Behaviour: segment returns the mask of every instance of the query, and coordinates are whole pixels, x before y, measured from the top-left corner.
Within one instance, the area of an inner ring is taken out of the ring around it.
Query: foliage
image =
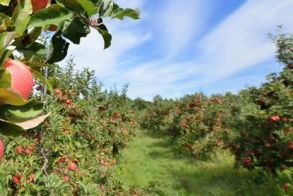
[[[43,68],[64,59],[70,44],[79,44],[82,37],[86,37],[90,32],[91,28],[95,29],[100,33],[104,40],[104,48],[108,48],[111,44],[112,37],[107,28],[104,20],[118,19],[122,20],[125,16],[134,19],[139,19],[139,14],[137,10],[127,9],[120,8],[117,4],[110,0],[75,0],[71,1],[61,0],[54,1],[42,0],[28,0],[24,1],[14,0],[6,0],[0,2],[0,96],[0,103],[2,110],[6,110],[7,104],[17,106],[13,109],[19,111],[25,110],[26,111],[34,110],[31,105],[30,102],[11,90],[12,82],[9,74],[3,65],[7,59],[11,58],[30,66],[31,71],[36,78],[49,86],[51,86],[42,73]],[[21,134],[24,129],[35,127],[43,121],[47,116],[39,113],[43,110],[39,110],[37,115],[33,115],[29,114],[30,118],[26,118],[22,121],[18,123],[13,122],[14,117],[19,119],[25,114],[16,115],[15,111],[12,117],[7,117],[0,116],[0,132],[10,134]],[[48,38],[45,42],[42,37]],[[30,123],[29,127],[25,126]]]
[[[45,103],[46,110],[52,112],[44,124],[37,128],[25,133],[21,136],[16,137],[4,136],[4,142],[8,144],[6,148],[6,156],[0,167],[2,179],[1,184],[9,194],[40,194],[44,195],[53,194],[61,195],[66,194],[92,195],[106,191],[104,187],[108,174],[108,170],[116,164],[116,156],[128,143],[136,126],[136,122],[126,95],[115,92],[106,92],[101,90],[101,86],[96,83],[94,72],[85,69],[81,71],[73,72],[74,65],[72,60],[70,60],[67,67],[63,69],[57,66],[49,72],[53,78],[58,78],[57,87],[46,96]],[[36,99],[41,99],[37,93]]]
[[[214,96],[210,98],[207,97],[202,94],[196,94],[194,95],[188,95],[176,101],[168,100],[163,100],[157,99],[153,102],[153,106],[149,108],[142,122],[142,126],[146,128],[150,128],[156,131],[162,131],[171,134],[176,138],[181,150],[186,151],[190,151],[196,158],[203,159],[207,159],[217,147],[224,147],[224,141],[228,134],[229,130],[227,129],[224,121],[228,114],[229,110],[226,110],[224,103],[219,96]]]
[[[196,158],[203,159],[210,158],[213,153],[219,147],[230,148],[235,156],[236,166],[241,166],[250,170],[257,169],[268,171],[278,177],[281,186],[288,194],[292,193],[292,173],[293,159],[292,155],[293,145],[293,118],[292,114],[293,108],[293,83],[292,60],[293,48],[292,35],[288,34],[282,34],[274,38],[277,46],[277,57],[280,62],[285,64],[284,68],[279,74],[274,73],[269,75],[266,82],[259,87],[251,87],[243,90],[236,94],[227,93],[223,95],[218,95],[206,96],[202,94],[187,95],[180,99],[176,100],[165,100],[159,96],[155,97],[152,104],[147,107],[145,114],[141,122],[142,127],[150,129],[156,132],[170,133],[179,145],[178,147],[181,152],[184,149],[191,151]]]

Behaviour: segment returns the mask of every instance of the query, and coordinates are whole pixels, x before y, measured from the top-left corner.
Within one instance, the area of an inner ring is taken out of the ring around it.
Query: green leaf
[[[19,106],[23,105],[27,103],[27,101],[22,98],[19,94],[14,92],[9,88],[0,88],[0,105],[7,104],[11,105],[15,105]]]
[[[33,44],[34,44],[36,40],[37,40],[40,35],[42,31],[42,28],[38,27],[35,28],[34,27],[31,31],[27,32],[27,30],[23,36],[16,39],[15,40],[12,44],[18,48],[25,49],[23,48],[28,48]]]
[[[102,12],[106,9],[108,8],[106,7],[110,6],[108,5],[112,3],[112,0],[100,0],[99,4],[100,10],[98,11]]]
[[[62,35],[71,41],[76,44],[79,44],[80,42],[81,37],[85,37],[90,33],[90,29],[88,25],[81,21],[81,19],[76,17],[75,19],[68,24],[65,23],[63,29]]]
[[[114,8],[114,5],[116,5],[112,2],[111,1],[107,8],[100,12],[100,16],[103,17],[107,17],[111,15]]]
[[[4,33],[0,33],[0,57],[4,58],[3,57],[4,52],[5,53],[7,46],[11,43],[15,36],[15,33],[13,32],[2,32]],[[1,61],[0,63],[2,63]]]
[[[81,13],[84,11],[83,7],[76,1],[78,0],[57,0],[57,3],[63,7],[70,10],[74,12]]]
[[[112,38],[111,34],[109,33],[105,25],[99,25],[99,26],[94,28],[102,35],[104,42],[104,49],[108,48],[111,44]]]
[[[41,65],[37,67],[45,66],[43,65],[45,64],[41,62],[44,61],[46,52],[47,51],[44,45],[37,42],[34,42],[30,47],[21,49],[22,48],[18,49],[18,51],[23,53],[24,57],[30,61],[30,63],[36,61],[38,61],[38,65],[39,64]]]
[[[125,18],[123,17],[128,17],[134,19],[139,19],[139,11],[137,10],[127,8],[127,9],[118,8],[114,10],[111,15],[113,19],[114,18],[117,18],[121,20]]]
[[[47,63],[52,64],[56,62],[58,62],[62,60],[66,57],[68,48],[69,48],[69,44],[66,40],[62,38],[61,33],[59,30],[58,32],[56,32],[52,38],[52,42],[50,52],[49,50],[49,55],[47,61]]]
[[[43,114],[43,104],[34,100],[32,100],[27,103],[27,104],[20,106],[11,106],[7,105],[0,107],[0,114],[1,118],[7,121],[15,123],[20,122],[22,122],[33,119]]]
[[[89,0],[77,0],[77,1],[83,8],[87,13],[90,17],[91,16],[97,13],[98,11],[97,7]]]
[[[4,6],[8,6],[11,0],[0,0],[0,4]]]
[[[0,132],[5,135],[8,135],[17,136],[22,134],[24,130],[23,128],[15,124],[4,121],[3,122],[0,118]]]
[[[29,24],[29,28],[36,27],[46,27],[50,25],[51,24],[58,26],[63,23],[63,22],[72,18],[74,16],[73,15],[69,10],[65,8],[60,6],[61,5],[54,4],[47,8],[39,11],[34,14],[33,15]]]
[[[14,32],[16,33],[16,37],[22,36],[27,27],[31,17],[32,10],[32,6],[31,1],[25,0],[27,1],[20,1],[20,3],[18,3],[16,8],[12,17],[12,21],[14,22],[15,28]]]
[[[11,31],[14,30],[14,25],[12,21],[9,16],[6,15],[0,12],[0,33],[7,31]]]
[[[11,86],[11,75],[8,71],[2,70],[0,70],[0,88],[10,88]]]
[[[24,130],[26,130],[34,128],[41,124],[50,114],[49,112],[48,114],[39,116],[35,118],[19,123],[14,123],[1,119],[0,120],[0,132],[5,135],[11,135],[16,136],[22,134]]]

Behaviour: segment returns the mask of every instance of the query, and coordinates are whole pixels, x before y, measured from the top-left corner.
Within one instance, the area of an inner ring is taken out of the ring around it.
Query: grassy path
[[[129,147],[123,152],[118,165],[112,172],[112,176],[121,183],[124,189],[128,189],[132,187],[138,187],[146,190],[147,195],[164,195],[168,196],[185,195],[223,195],[227,196],[232,195],[278,195],[274,186],[266,180],[264,180],[256,174],[250,173],[244,170],[239,170],[233,169],[233,157],[227,152],[220,152],[213,160],[206,162],[196,161],[192,159],[174,154],[174,145],[169,137],[151,134],[146,131],[138,131],[135,139],[131,142]]]

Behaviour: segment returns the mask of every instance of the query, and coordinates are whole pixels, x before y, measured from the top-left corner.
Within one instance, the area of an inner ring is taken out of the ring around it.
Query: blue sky
[[[132,98],[141,97],[149,100],[157,94],[167,98],[176,98],[199,91],[209,94],[229,91],[236,92],[246,86],[257,85],[264,81],[267,74],[281,70],[282,66],[274,60],[275,48],[267,33],[275,33],[277,25],[284,25],[283,32],[293,32],[293,0],[116,0],[123,7],[139,8],[141,15],[141,19],[137,21],[128,20],[122,21],[112,21],[108,23],[109,29],[113,36],[112,47],[104,51],[101,37],[94,31],[77,46],[70,45],[69,54],[73,55],[79,68],[88,67],[96,71],[97,79],[110,89],[116,86],[119,90],[124,84],[129,83],[128,95]]]

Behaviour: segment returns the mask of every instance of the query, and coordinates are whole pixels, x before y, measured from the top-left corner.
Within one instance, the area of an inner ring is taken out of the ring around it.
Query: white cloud
[[[193,90],[198,90],[202,87],[211,89],[210,85],[222,79],[229,77],[242,70],[263,63],[274,56],[274,45],[266,34],[274,31],[277,25],[284,24],[286,31],[293,32],[292,14],[293,2],[289,0],[248,0],[207,34],[199,40],[197,36],[202,32],[210,15],[212,7],[211,1],[187,0],[183,3],[179,0],[165,0],[165,4],[153,11],[145,8],[146,0],[119,0],[123,7],[140,7],[143,17],[139,22],[123,21],[123,24],[109,23],[113,37],[112,47],[103,51],[101,37],[96,33],[91,33],[89,37],[83,40],[80,46],[71,48],[69,52],[75,54],[77,64],[96,70],[98,78],[103,78],[108,88],[115,83],[119,85],[126,83],[130,83],[129,95],[134,98],[138,96],[149,99],[157,93],[167,97],[177,97]],[[134,47],[140,50],[139,45],[148,41],[157,42],[156,48],[151,48],[155,51],[160,51],[160,56],[150,60],[144,60],[136,66],[133,62],[141,59],[147,59],[148,51],[144,51],[143,56],[129,57],[125,58],[125,54]],[[193,45],[199,46],[201,57],[186,61],[176,61],[177,56],[183,49],[195,47]]]
[[[141,22],[127,19],[123,21],[110,21],[106,23],[110,33],[112,34],[112,43],[111,47],[105,50],[103,48],[104,43],[101,36],[95,29],[91,29],[91,33],[85,38],[81,38],[81,42],[79,45],[75,45],[71,44],[68,53],[69,54],[74,56],[75,62],[78,66],[78,68],[87,67],[95,71],[98,77],[106,77],[110,75],[118,74],[117,70],[124,64],[131,62],[132,59],[121,59],[122,55],[133,48],[136,47],[147,40],[151,38],[151,33],[148,31],[144,31],[144,29],[140,29],[135,26]],[[144,5],[144,0],[119,0],[115,2],[117,2],[121,7],[128,8],[137,8],[142,9],[143,3]],[[65,60],[61,63],[64,64]]]
[[[182,95],[191,89],[196,90],[201,88],[206,89],[211,89],[211,85],[217,85],[217,81],[220,81],[225,78],[229,77],[238,72],[252,66],[256,66],[270,59],[274,56],[275,49],[274,45],[267,34],[275,31],[277,25],[284,24],[286,32],[293,32],[293,24],[291,20],[293,5],[293,1],[281,0],[261,0],[257,1],[251,0],[244,4],[237,10],[223,21],[208,34],[201,39],[198,43],[202,51],[203,56],[199,59],[195,59],[187,62],[180,62],[176,64],[160,60],[154,62],[153,66],[145,65],[142,67],[134,69],[140,71],[138,72],[147,76],[142,79],[138,77],[134,77],[136,81],[144,81],[140,86],[148,87],[147,93],[154,95],[159,93],[168,97],[176,95]],[[133,96],[142,95],[138,85]],[[247,80],[245,83],[251,83],[255,84],[255,82]],[[226,90],[229,90],[229,86],[226,86]],[[162,66],[167,69],[158,68]],[[153,91],[151,91],[151,86],[153,86]],[[185,77],[186,81],[182,82]],[[248,79],[250,77],[243,77]],[[241,83],[239,86],[243,86]]]
[[[94,70],[98,76],[102,76],[104,77],[110,74],[117,73],[116,69],[126,61],[120,61],[120,56],[124,53],[149,39],[151,35],[150,33],[145,33],[137,31],[129,31],[125,30],[112,26],[109,31],[113,36],[112,43],[111,47],[105,50],[103,47],[104,44],[101,36],[96,30],[92,29],[90,34],[85,38],[82,39],[80,45],[71,45],[69,49],[68,54],[73,54],[76,64],[80,67],[87,67]],[[130,59],[126,59],[129,61]]]
[[[182,49],[195,37],[201,32],[205,24],[206,20],[210,14],[209,10],[210,8],[208,1],[196,0],[187,0],[183,1],[179,0],[172,0],[165,4],[161,10],[155,15],[156,19],[153,20],[159,30],[161,34],[161,43],[163,48],[167,53],[167,57],[171,58],[175,55]]]
[[[244,68],[258,64],[265,61],[273,56],[275,50],[274,45],[267,34],[275,31],[277,25],[284,24],[288,31],[293,31],[293,24],[290,19],[292,15],[293,5],[293,1],[281,0],[263,0],[255,1],[251,0],[246,2],[242,7],[231,15],[201,41],[200,44],[205,55],[205,59],[202,66],[206,67],[210,70],[204,73],[202,73],[213,80],[224,78]]]

